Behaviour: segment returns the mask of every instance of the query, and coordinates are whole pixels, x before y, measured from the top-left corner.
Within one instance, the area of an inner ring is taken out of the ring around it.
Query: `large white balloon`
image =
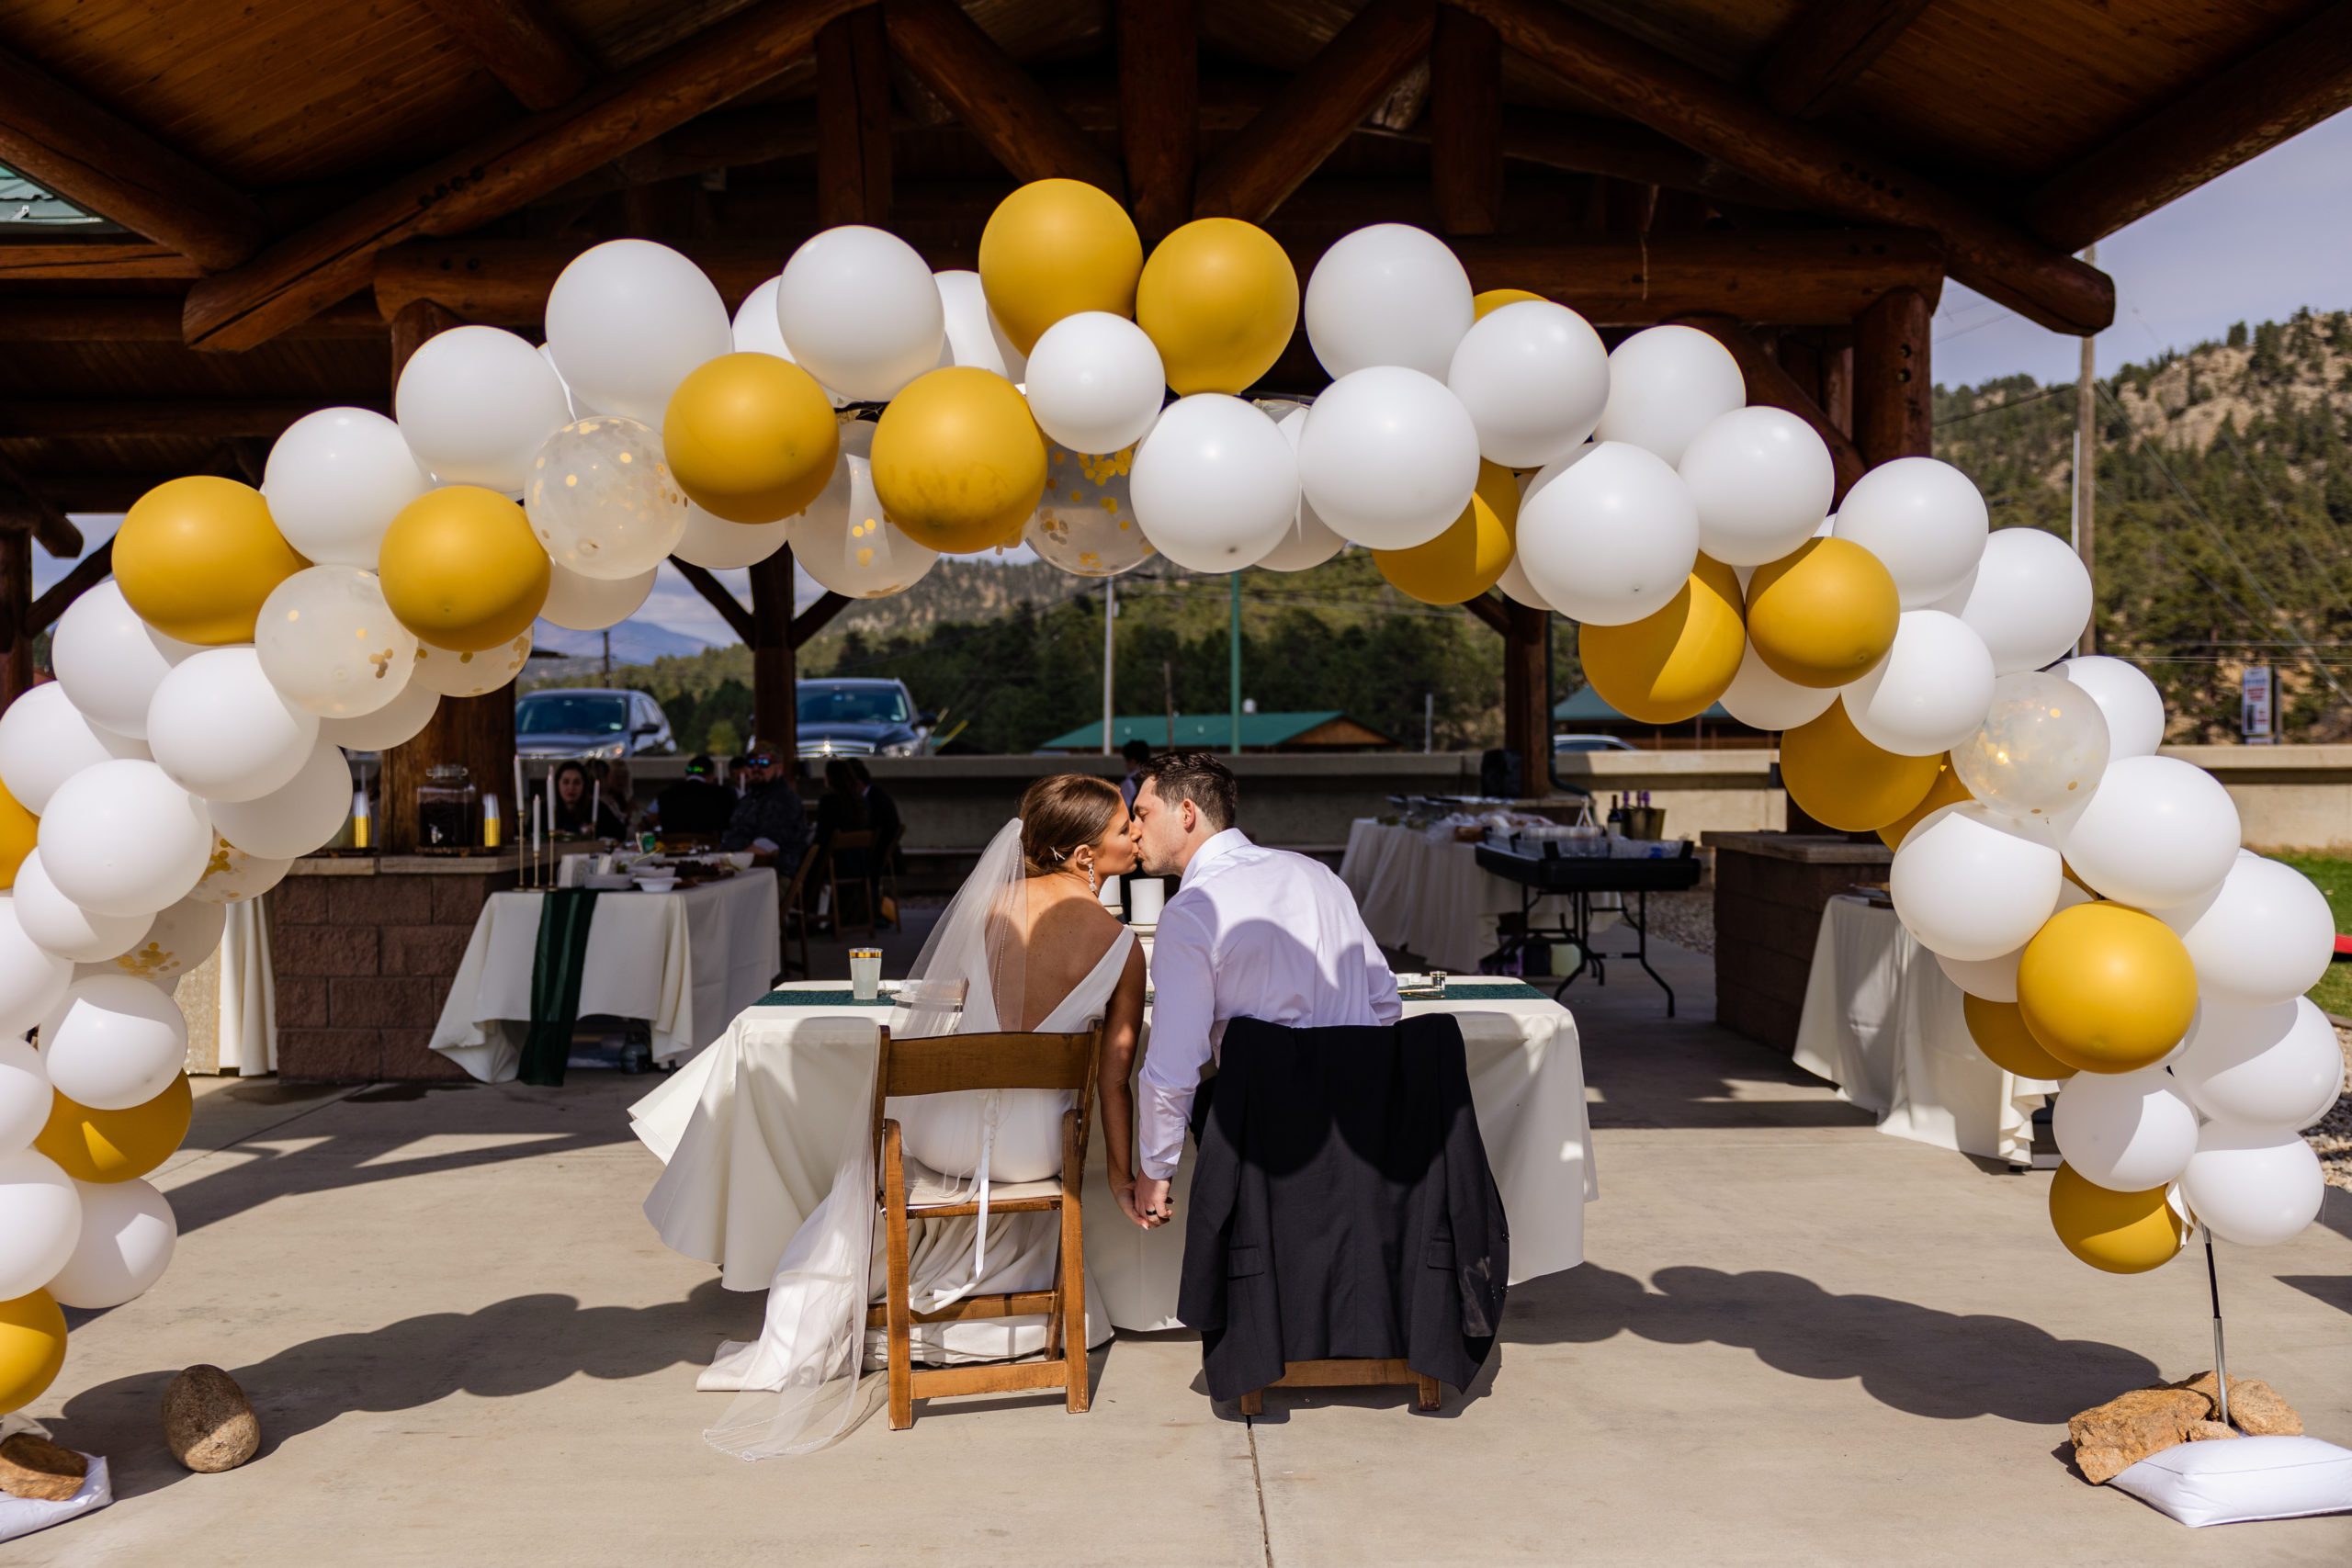
[[[1380,366],[1351,373],[1333,383],[1313,405],[1299,437],[1296,463],[1304,496],[1325,525],[1357,543],[1374,548],[1404,549],[1433,539],[1459,517],[1477,483],[1478,435],[1466,410],[1442,382],[1409,367]]]
[[[223,840],[252,855],[270,859],[291,859],[312,853],[334,838],[350,812],[353,792],[349,765],[339,749],[330,741],[321,740],[291,782],[274,793],[255,800],[214,807],[212,823]]]
[[[51,656],[57,684],[91,727],[130,738],[142,738],[154,688],[177,662],[198,649],[152,630],[129,605],[116,581],[110,578],[83,592],[64,612],[53,631]]]
[[[1905,610],[1932,606],[1962,587],[1984,553],[1989,528],[1986,506],[1973,483],[1958,468],[1929,457],[1901,457],[1873,468],[1850,488],[1839,507],[1834,534],[1868,548],[1894,578]]]
[[[164,1091],[185,1068],[187,1040],[186,1021],[171,994],[157,984],[128,975],[91,973],[72,982],[62,1000],[41,1020],[40,1046],[50,1079],[58,1091],[85,1106],[99,1110],[123,1110],[144,1103]]]
[[[2325,1191],[2324,1177],[2316,1154],[2296,1131],[2216,1121],[2206,1124],[2181,1179],[2183,1194],[2194,1217],[2220,1239],[2245,1246],[2272,1246],[2294,1237],[2316,1217]]]
[[[255,897],[277,885],[290,870],[291,860],[254,857],[215,835],[211,857],[204,876],[188,896],[188,900],[225,905]],[[381,714],[353,723],[379,722]]]
[[[184,789],[212,801],[250,800],[284,785],[302,765],[318,738],[319,715],[292,705],[274,685],[254,646],[210,648],[184,660],[158,686],[150,712],[148,740],[157,765]],[[390,618],[388,612],[375,628],[380,637]]]
[[[1037,339],[1028,358],[1025,393],[1038,426],[1049,439],[1078,453],[1095,457],[1119,452],[1140,440],[1159,416],[1166,386],[1164,367],[1156,345],[1133,321],[1103,311],[1080,311],[1056,321]]]
[[[401,434],[413,455],[442,483],[474,484],[514,496],[524,491],[532,461],[548,436],[572,418],[570,399],[553,364],[524,338],[493,326],[466,325],[435,334],[419,347],[401,372],[394,400]]]
[[[1760,405],[1732,411],[1711,421],[1692,437],[1678,466],[1699,514],[1702,551],[1724,564],[1751,568],[1781,559],[1811,538],[1827,513],[1835,484],[1835,468],[1826,444],[1806,422],[1782,410]]]
[[[762,353],[794,363],[794,356],[783,338],[776,309],[776,298],[781,283],[781,276],[768,279],[755,288],[738,308],[732,321],[732,340],[735,352]],[[837,410],[847,400],[827,389],[828,399]]]
[[[1973,961],[1958,960],[1935,953],[1939,969],[1965,993],[1990,1000],[2013,1003],[2018,999],[2017,979],[2023,951],[2023,945],[1995,959]],[[2092,901],[2091,896],[2070,879],[2063,881],[2053,913]]]
[[[945,318],[939,288],[921,255],[899,237],[872,227],[851,225],[826,230],[802,244],[785,265],[775,299],[781,333],[796,360],[824,386],[853,400],[885,400],[938,365],[945,340]]]
[[[13,1038],[34,1027],[63,993],[74,972],[73,963],[37,945],[21,927],[12,894],[0,893],[0,1038]]]
[[[1334,380],[1371,367],[1407,367],[1441,381],[1448,375],[1453,355],[1475,320],[1472,288],[1461,263],[1445,243],[1419,228],[1386,222],[1357,230],[1329,247],[1313,268],[1304,297],[1303,316],[1310,347]]]
[[[382,538],[393,517],[431,486],[397,423],[369,410],[340,407],[308,413],[285,430],[268,454],[261,489],[278,530],[297,551],[314,563],[375,569]]]
[[[411,683],[449,697],[478,696],[501,688],[512,682],[527,666],[534,633],[528,629],[509,641],[485,651],[450,650],[420,642],[416,665],[412,672]]]
[[[2182,1049],[2169,1065],[2181,1091],[2204,1115],[2214,1120],[2299,1130],[2315,1123],[2332,1108],[2343,1091],[2346,1066],[2332,1023],[2314,1003],[2303,997],[2274,1003],[2237,1004],[2205,996]]]
[[[1523,300],[1504,306],[1475,322],[1454,350],[1445,379],[1468,412],[1478,433],[1480,456],[1503,467],[1532,469],[1556,460],[1590,436],[1609,397],[1609,357],[1597,332],[1576,311],[1545,300]]]
[[[47,952],[76,963],[95,963],[128,952],[143,938],[154,919],[153,915],[111,916],[85,910],[57,890],[41,863],[40,850],[34,849],[19,865],[12,889],[15,911],[25,935]]]
[[[1631,623],[1667,606],[1682,591],[1697,560],[1699,525],[1687,488],[1668,462],[1644,448],[1615,440],[1581,447],[1538,474],[1527,486],[1517,525],[1518,559],[1533,592],[1560,613],[1586,624],[1609,626]]]
[[[2052,670],[2088,693],[2106,718],[2109,736],[2110,760],[2152,755],[2162,743],[2166,720],[2161,695],[2147,676],[2125,660],[2096,655],[2069,659]]]
[[[1765,664],[1751,644],[1745,649],[1738,671],[1720,700],[1726,712],[1740,722],[1760,729],[1778,731],[1792,728],[1819,716],[1839,696],[1836,688],[1808,688],[1790,682]]]
[[[1513,557],[1496,584],[1498,590],[1509,600],[1526,606],[1549,612],[1555,609],[1537,592],[1526,576],[1523,566],[1515,550]]]
[[[10,1300],[41,1289],[73,1256],[83,1221],[76,1185],[55,1163],[35,1151],[28,1149],[0,1156],[0,1300]]]
[[[2199,1122],[2195,1111],[2173,1090],[2172,1079],[2161,1067],[2120,1074],[2080,1073],[2066,1081],[2055,1101],[2052,1132],[2062,1156],[2076,1173],[2094,1185],[2115,1191],[2138,1191],[2169,1184],[2179,1176],[2198,1149]]]
[[[0,1037],[0,1156],[10,1155],[28,1147],[45,1125],[54,1105],[53,1092],[37,1050],[19,1037]]]
[[[714,570],[741,569],[767,558],[790,542],[792,517],[758,525],[739,524],[718,517],[689,501],[687,525],[670,553],[675,559]]]
[[[2022,947],[2054,912],[2064,877],[2061,858],[2043,832],[1970,802],[1940,808],[1909,829],[1895,853],[1890,873],[1890,893],[1897,917],[1918,942],[1934,953],[1962,961],[1989,961]]]
[[[0,777],[10,795],[35,816],[46,815],[53,795],[63,783],[87,768],[116,759],[148,760],[150,753],[143,741],[119,731],[96,728],[78,711],[62,682],[51,682],[21,694],[0,711]]]
[[[647,601],[657,580],[659,564],[632,578],[614,579],[591,578],[559,566],[552,567],[548,595],[540,615],[558,626],[584,631],[603,630],[628,619]]]
[[[155,915],[150,928],[137,942],[100,964],[77,968],[77,978],[93,972],[125,975],[165,985],[206,960],[220,944],[227,916],[224,899],[198,896],[204,886],[200,882],[197,892]]]
[[[373,713],[350,718],[328,718],[322,721],[320,734],[323,741],[356,751],[379,751],[401,744],[421,733],[437,708],[441,694],[417,682],[412,671],[411,678],[390,705]]]
[[[1990,655],[1980,637],[1954,615],[1932,609],[1902,612],[1895,638],[1887,655],[1868,673],[1844,690],[1844,705],[1857,730],[1874,745],[1899,755],[1923,756],[1953,750],[1975,733],[1991,705],[1996,678]]]
[[[1296,516],[1279,544],[1256,564],[1264,570],[1296,571],[1317,567],[1335,556],[1347,546],[1345,538],[1324,523],[1306,498],[1303,487]],[[1295,454],[1310,414],[1306,406],[1283,400],[1269,400],[1258,406],[1278,423],[1278,428]]]
[[[595,245],[569,263],[548,293],[545,316],[549,354],[573,394],[605,413],[620,415],[659,429],[673,392],[692,370],[734,347],[730,320],[717,288],[692,261],[667,246],[636,238]]]
[[[1254,564],[1281,541],[1295,519],[1300,502],[1299,468],[1289,442],[1272,422],[1248,402],[1224,394],[1203,393],[1185,397],[1168,408],[1137,448],[1130,474],[1130,491],[1137,518],[1156,547],[1181,567],[1199,572],[1230,572]]]
[[[1977,730],[1951,752],[1957,777],[1977,801],[2007,815],[2052,822],[2083,806],[2094,792],[2108,762],[2109,741],[2104,716],[2086,693],[2057,676],[2030,671],[1996,678],[1988,712]]]
[[[1018,385],[1026,380],[1026,359],[1012,344],[989,309],[979,274],[967,270],[946,270],[933,275],[944,310],[945,339],[940,364],[986,369]]]
[[[409,682],[417,647],[417,637],[391,614],[375,573],[350,566],[328,564],[298,571],[279,583],[265,602],[256,621],[254,646],[261,668],[281,696],[295,707],[322,717],[354,717],[378,711],[396,700]]]
[[[1747,404],[1744,378],[1730,353],[1715,338],[1692,327],[1667,325],[1646,329],[1625,339],[1609,355],[1609,397],[1593,435],[1596,441],[1626,443],[1645,449],[1670,465],[1679,463],[1696,434],[1714,420]]]
[[[1998,672],[2005,675],[2038,670],[2065,656],[2080,639],[2093,609],[2090,576],[2070,545],[2054,535],[2033,526],[2011,526],[1991,532],[1979,564],[1951,608],[1986,641]]]
[[[842,423],[840,455],[825,490],[805,512],[789,520],[796,563],[823,587],[850,598],[879,598],[903,592],[929,572],[938,558],[937,553],[916,542],[888,519],[874,490],[870,456],[876,424],[855,420]]]
[[[2301,996],[2326,976],[2334,956],[2335,918],[2325,897],[2301,872],[2281,863],[2241,852],[2216,890],[2187,903],[2155,911],[2181,935],[2195,965],[2199,996],[2252,1003],[2283,1001]]]
[[[142,1293],[160,1279],[173,1256],[176,1238],[176,1222],[167,1200],[149,1181],[136,1179],[105,1184],[76,1182],[82,1218],[76,1247],[46,1288],[61,1306],[96,1311],[122,1304]]]
[[[2064,830],[2062,847],[2075,874],[2104,897],[2154,910],[2197,900],[2221,885],[2234,864],[2241,837],[2238,812],[2227,792],[2211,775],[2188,762],[2166,757],[2139,756],[2111,761],[2090,801]]]
[[[65,897],[95,913],[129,916],[155,912],[187,896],[203,874],[210,856],[212,817],[206,802],[182,787],[153,761],[126,759],[106,761],[79,773],[59,791],[40,822],[39,840],[48,875]]]

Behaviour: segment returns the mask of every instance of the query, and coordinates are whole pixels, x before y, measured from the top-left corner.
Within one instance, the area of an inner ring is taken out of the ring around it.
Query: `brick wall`
[[[462,1080],[464,1072],[428,1047],[428,1042],[481,908],[492,892],[514,886],[515,874],[509,872],[288,876],[267,900],[276,987],[279,1075],[289,1081]]]
[[[1885,881],[1891,854],[1879,844],[1815,840],[1804,860],[1742,851],[1733,844],[1712,839],[1715,848],[1715,928],[1716,1017],[1721,1025],[1786,1053],[1793,1050],[1818,932],[1826,901],[1860,883]]]

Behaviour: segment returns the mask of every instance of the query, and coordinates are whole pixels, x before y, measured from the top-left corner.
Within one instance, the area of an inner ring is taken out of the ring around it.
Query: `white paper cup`
[[[873,1000],[878,997],[882,957],[879,948],[856,948],[850,951],[850,964],[853,995],[858,1000]]]
[[[1128,894],[1130,923],[1140,926],[1156,926],[1163,908],[1165,900],[1165,884],[1156,877],[1138,877],[1133,882]]]

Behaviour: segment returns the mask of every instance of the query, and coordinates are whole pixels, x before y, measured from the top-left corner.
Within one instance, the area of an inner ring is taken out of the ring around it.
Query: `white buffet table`
[[[1482,870],[1476,861],[1477,843],[1454,839],[1450,825],[1419,828],[1366,818],[1353,821],[1339,874],[1358,903],[1368,931],[1385,949],[1406,952],[1453,973],[1476,973],[1481,961],[1499,945],[1499,920],[1521,914],[1521,887]],[[1538,902],[1539,919],[1555,922],[1566,901],[1550,897]],[[1617,917],[1596,915],[1595,931],[1605,930]]]

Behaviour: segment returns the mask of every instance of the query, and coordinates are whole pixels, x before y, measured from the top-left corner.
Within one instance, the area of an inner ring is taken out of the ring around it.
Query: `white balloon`
[[[2097,655],[2067,659],[2051,671],[2086,690],[2106,716],[2109,736],[2110,760],[2153,755],[2162,743],[2165,721],[2162,696],[2145,674],[2124,660]]]
[[[278,530],[297,551],[314,563],[375,569],[384,533],[398,512],[430,488],[430,478],[419,465],[396,423],[369,410],[332,407],[305,415],[286,429],[269,451],[261,489]]]
[[[1998,672],[2005,675],[2037,670],[2064,657],[2078,642],[2093,609],[2090,576],[2070,545],[2056,536],[2033,526],[2011,526],[1992,531],[1976,569],[1958,593],[1952,609],[1985,640]]]
[[[400,432],[414,458],[444,484],[477,484],[511,496],[523,491],[532,461],[548,436],[572,418],[564,378],[526,340],[494,326],[466,325],[435,334],[419,347],[401,372],[394,400]]]
[[[1304,494],[1303,487],[1296,515],[1279,544],[1256,564],[1264,570],[1298,571],[1323,564],[1344,549],[1347,540],[1322,521]],[[1260,404],[1261,411],[1277,421],[1277,427],[1295,454],[1310,413],[1306,406],[1284,400],[1268,400]]]
[[[2333,1026],[2317,1006],[2305,997],[2272,1003],[2235,1003],[2203,996],[2183,1047],[2169,1065],[2181,1091],[2208,1119],[2298,1130],[2317,1123],[2343,1093],[2346,1065]]]
[[[640,239],[622,239],[594,246],[568,265],[549,291],[545,310],[548,346],[566,385],[595,409],[659,428],[672,395],[687,375],[706,362],[733,351],[733,336],[728,312],[715,286],[692,261],[670,247]]]
[[[1309,344],[1318,361],[1335,380],[1371,367],[1407,367],[1441,380],[1448,375],[1453,355],[1475,320],[1472,288],[1460,261],[1443,242],[1416,227],[1385,222],[1353,231],[1329,248],[1313,269],[1304,296],[1303,315]]]
[[[619,416],[593,416],[567,425],[551,434],[535,457],[524,503],[532,530],[556,567],[605,581],[633,578],[657,568],[685,531],[688,501],[669,470],[658,433],[636,420]]]
[[[1726,712],[1740,722],[1760,729],[1780,731],[1796,728],[1820,716],[1839,695],[1836,688],[1808,688],[1790,682],[1765,664],[1751,644],[1745,649],[1737,672],[1720,700]]]
[[[300,570],[280,582],[265,602],[256,619],[254,648],[262,670],[281,696],[296,708],[321,717],[353,717],[375,712],[393,702],[408,685],[418,639],[391,614],[375,573],[349,566],[327,565]]]
[[[762,353],[797,363],[782,335],[776,310],[776,298],[781,283],[780,276],[762,282],[739,306],[732,321],[732,340],[735,352]],[[847,400],[828,389],[825,393],[834,408],[842,408]]]
[[[2239,813],[2226,790],[2211,775],[2184,761],[2142,755],[2110,762],[2088,805],[2064,828],[2061,846],[2078,878],[2105,897],[2143,908],[2159,909],[2197,900],[2221,885],[2234,865],[2240,840]]]
[[[1637,332],[1609,354],[1609,399],[1593,434],[1596,441],[1625,443],[1646,450],[1670,465],[1679,463],[1696,434],[1713,421],[1747,404],[1744,378],[1729,351],[1710,334],[1688,326],[1664,325]]]
[[[578,396],[566,382],[564,389],[569,419],[575,420],[592,415],[597,412]],[[552,353],[546,344],[542,343],[537,346],[537,351],[561,380],[561,369],[556,365]]]
[[[1997,812],[2055,822],[2082,807],[2095,791],[2108,761],[2109,740],[2104,716],[2085,692],[2054,675],[2030,671],[1997,677],[1986,716],[1976,731],[1951,752],[1953,770],[1973,798]]]
[[[2316,1154],[2296,1131],[2216,1121],[2201,1129],[2197,1149],[2181,1178],[2182,1193],[2195,1219],[2221,1239],[2245,1246],[2270,1246],[2293,1238],[2316,1217],[2325,1191],[2324,1176]]]
[[[46,1288],[61,1306],[97,1311],[125,1303],[150,1289],[166,1269],[175,1246],[177,1223],[164,1195],[145,1179],[107,1183],[75,1182],[82,1215],[77,1245]]]
[[[2300,871],[2281,863],[2241,852],[2217,888],[2189,902],[2154,911],[2180,935],[2195,965],[2199,996],[2250,1003],[2281,1002],[2302,996],[2326,975],[2334,957],[2335,919],[2325,896]]]
[[[321,739],[355,751],[379,751],[401,744],[421,733],[436,711],[441,694],[415,680],[413,673],[391,704],[373,713],[354,717],[322,719]]]
[[[223,840],[252,855],[271,859],[291,859],[312,853],[334,837],[348,816],[354,794],[348,762],[333,741],[321,740],[291,782],[274,793],[253,801],[215,806],[212,821]]]
[[[150,712],[148,739],[158,766],[184,789],[212,801],[249,800],[272,792],[293,777],[318,739],[318,715],[290,704],[271,681],[254,646],[210,648],[184,660],[158,686]]]
[[[51,1082],[60,1093],[93,1110],[121,1110],[142,1104],[163,1092],[185,1067],[187,1041],[186,1022],[172,994],[159,986],[128,975],[93,974],[75,979],[40,1023],[41,1053]]]
[[[188,896],[189,900],[224,905],[253,898],[275,886],[290,871],[291,860],[250,856],[215,834],[211,857],[204,876]],[[379,723],[383,716],[378,715],[352,723]]]
[[[1028,358],[1025,392],[1038,426],[1049,439],[1080,454],[1098,456],[1119,452],[1140,440],[1159,416],[1166,386],[1161,356],[1148,336],[1131,320],[1103,311],[1080,311],[1056,321],[1037,339]]]
[[[1986,507],[1974,484],[1960,469],[1934,458],[1914,457],[1894,459],[1870,470],[1850,488],[1839,507],[1834,534],[1866,547],[1884,564],[1894,580],[1905,610],[1926,608],[1962,589],[1985,552],[1989,529]]]
[[[35,816],[46,815],[53,795],[63,783],[87,768],[116,759],[147,760],[151,754],[143,742],[124,733],[95,728],[80,714],[62,683],[52,681],[22,693],[0,712],[0,777],[11,796]]]
[[[2044,833],[1972,802],[1939,808],[1907,831],[1891,866],[1889,889],[1895,912],[1910,933],[1929,951],[1962,961],[1991,961],[2025,945],[2055,910],[2064,876],[2060,856]]]
[[[62,958],[79,963],[95,963],[129,951],[144,937],[153,919],[153,915],[115,916],[87,912],[58,891],[41,864],[40,850],[34,849],[19,865],[13,886],[15,912],[26,936],[41,948]]]
[[[1781,559],[1809,541],[1827,512],[1835,483],[1834,465],[1826,444],[1806,422],[1782,410],[1760,405],[1723,413],[1698,430],[1677,465],[1698,512],[1702,551],[1724,564],[1751,568]]]
[[[1497,583],[1498,590],[1508,599],[1532,608],[1551,611],[1555,609],[1537,592],[1527,578],[1522,565],[1516,552]]]
[[[21,1038],[0,1036],[0,1156],[14,1154],[30,1146],[45,1125],[53,1107],[53,1092],[38,1052]]]
[[[841,430],[841,452],[825,490],[805,512],[789,520],[796,563],[821,586],[850,598],[881,598],[903,592],[929,572],[938,558],[937,553],[911,539],[886,516],[873,487],[870,454],[876,425],[865,421],[843,421]]]
[[[0,1300],[10,1300],[43,1288],[71,1258],[79,1237],[82,1221],[80,1200],[75,1184],[55,1163],[32,1149],[0,1155]]]
[[[13,894],[0,893],[0,1038],[14,1038],[33,1027],[64,992],[74,973],[72,962],[38,946],[25,931],[17,914]]]
[[[1995,959],[1973,961],[1956,960],[1941,954],[1934,955],[1942,974],[1965,993],[1990,1000],[2014,1003],[2017,999],[2017,978],[2023,950],[2023,945]],[[2091,896],[2072,880],[2063,881],[2053,913],[2091,901]]]
[[[129,605],[116,581],[111,577],[82,593],[62,614],[53,632],[51,657],[58,686],[92,728],[131,738],[144,738],[147,712],[155,687],[175,664],[198,649],[151,629]]]
[[[1549,301],[1523,300],[1503,306],[1475,322],[1455,347],[1446,375],[1447,384],[1469,412],[1477,431],[1481,456],[1505,468],[1532,468],[1557,460],[1590,436],[1609,397],[1609,355],[1596,331],[1576,311]]]
[[[689,501],[686,528],[671,552],[673,558],[715,570],[746,568],[768,558],[790,542],[792,517],[760,525],[739,524],[718,517]]]
[[[58,792],[40,823],[39,842],[47,873],[62,895],[94,913],[127,916],[155,912],[185,897],[201,877],[209,860],[213,818],[206,802],[182,787],[153,761],[125,759],[106,761],[83,772]]]
[[[1688,490],[1669,464],[1644,448],[1613,440],[1582,447],[1539,473],[1527,486],[1517,526],[1518,557],[1531,588],[1558,612],[1586,624],[1607,626],[1631,623],[1665,607],[1682,591],[1697,560],[1699,527]]]
[[[799,246],[784,268],[775,299],[781,333],[795,359],[822,384],[852,400],[885,400],[938,364],[945,339],[945,318],[939,288],[920,254],[899,237],[870,226],[848,225],[824,231]]]
[[[2066,1080],[2054,1103],[2052,1132],[2061,1155],[2078,1175],[2094,1185],[2114,1191],[2139,1191],[2168,1184],[2179,1177],[2198,1149],[2199,1123],[2195,1111],[2173,1090],[2172,1078],[2159,1066],[2122,1074],[2079,1073]]]
[[[940,365],[970,367],[989,370],[1018,385],[1027,378],[1026,361],[989,310],[979,274],[967,270],[948,270],[934,274],[934,282],[942,300],[945,337]]]
[[[1863,739],[1898,755],[1921,756],[1953,750],[1976,732],[1991,705],[1996,678],[1991,659],[1981,638],[1955,616],[1939,610],[1903,611],[1893,647],[1875,668],[1842,691],[1846,711]]]
[[[1478,435],[1467,412],[1442,382],[1418,370],[1399,366],[1380,366],[1351,373],[1331,384],[1313,405],[1298,440],[1296,464],[1305,498],[1327,526],[1368,547],[1396,549],[1424,544],[1452,525],[1470,501],[1479,473]]]
[[[658,563],[634,578],[612,579],[591,578],[560,566],[553,566],[548,597],[541,616],[556,626],[577,630],[602,630],[625,621],[645,604],[659,576]]]
[[[416,663],[410,682],[446,696],[465,697],[482,695],[509,684],[526,666],[533,640],[533,633],[527,630],[503,645],[481,652],[448,650],[420,642]]]
[[[1130,490],[1137,518],[1158,550],[1180,566],[1193,571],[1219,572],[1241,570],[1263,558],[1293,525],[1300,502],[1298,467],[1289,442],[1272,421],[1245,400],[1222,394],[1202,393],[1182,398],[1168,408],[1137,448],[1130,474]]]
[[[153,916],[151,927],[138,942],[104,961],[77,968],[77,978],[92,973],[118,974],[167,985],[206,960],[220,944],[227,916],[224,899],[192,895]]]

